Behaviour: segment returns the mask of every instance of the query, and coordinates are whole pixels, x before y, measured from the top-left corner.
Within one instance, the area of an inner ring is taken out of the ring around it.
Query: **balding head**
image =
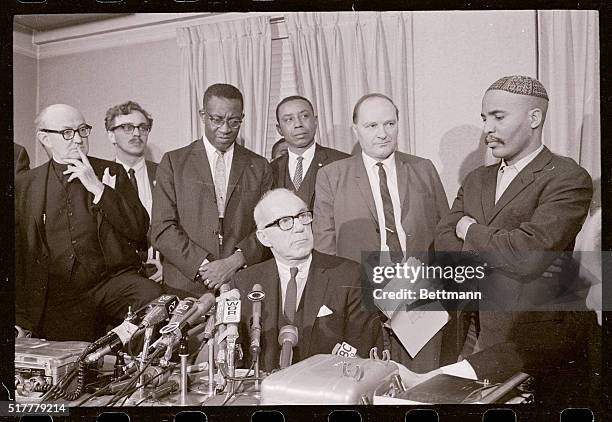
[[[257,227],[257,237],[263,245],[269,247],[277,260],[289,265],[294,265],[307,259],[313,248],[313,237],[311,223],[302,224],[297,216],[302,213],[309,212],[308,207],[295,193],[283,188],[268,191],[254,208],[254,217]],[[278,224],[272,224],[285,217],[293,217],[293,227],[286,231],[281,229]]]
[[[86,124],[85,118],[79,110],[69,105],[63,104],[53,104],[43,109],[36,117],[35,122],[37,139],[41,142],[49,154],[59,163],[64,163],[66,159],[81,159],[77,149],[81,149],[86,156],[88,152],[88,137],[81,138],[77,132],[71,140],[66,140],[61,133],[56,133],[68,129],[76,130]]]

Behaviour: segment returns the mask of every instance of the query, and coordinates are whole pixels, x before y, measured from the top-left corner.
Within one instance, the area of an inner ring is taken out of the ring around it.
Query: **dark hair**
[[[306,98],[301,96],[295,95],[294,96],[290,96],[285,98],[281,100],[277,106],[275,111],[277,122],[280,123],[279,114],[279,110],[282,105],[288,102],[296,100],[301,100],[306,102],[309,106],[314,115],[314,109],[312,103]]]
[[[105,118],[105,127],[107,131],[111,130],[115,117],[122,115],[127,115],[135,111],[139,111],[144,115],[147,120],[149,126],[152,126],[153,120],[150,114],[145,110],[137,103],[131,100],[126,102],[112,107],[107,110]]]
[[[208,101],[213,97],[217,97],[229,99],[235,99],[239,100],[242,108],[244,107],[243,97],[239,89],[232,85],[219,83],[211,85],[207,88],[204,94],[203,101],[203,108],[205,109]]]
[[[352,118],[355,125],[357,122],[357,118],[359,109],[363,102],[370,98],[380,98],[385,99],[391,103],[394,107],[396,112],[396,118],[399,118],[399,112],[397,107],[391,99],[387,96],[383,94],[379,93],[371,93],[363,96],[358,100],[354,107]]]

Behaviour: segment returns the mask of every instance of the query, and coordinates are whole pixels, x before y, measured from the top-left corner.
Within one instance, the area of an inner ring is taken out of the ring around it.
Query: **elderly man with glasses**
[[[241,271],[234,276],[233,283],[241,292],[241,297],[246,297],[256,283],[261,284],[264,292],[260,364],[266,372],[278,368],[280,347],[278,338],[281,327],[289,325],[297,329],[297,342],[293,349],[293,364],[315,354],[332,353],[335,345],[345,343],[344,348],[364,357],[368,357],[371,347],[382,346],[381,324],[375,310],[363,307],[362,296],[369,293],[362,290],[363,275],[360,265],[347,259],[320,253],[313,249],[312,214],[305,202],[293,192],[282,187],[266,193],[254,209],[254,216],[257,226],[257,237],[260,242],[271,249],[274,258]],[[251,301],[242,300],[243,315],[251,315]],[[241,325],[241,338],[248,338],[247,321]]]
[[[140,259],[137,250],[146,247],[148,217],[122,166],[116,163],[87,156],[89,148],[88,137],[92,128],[76,108],[62,104],[55,104],[44,109],[35,119],[36,136],[52,159],[46,163],[15,177],[16,322],[19,334],[29,329],[34,336],[51,340],[93,340],[106,323],[115,324],[125,316],[130,305],[135,310],[161,295],[161,287],[138,274]]]
[[[153,204],[151,240],[164,257],[163,277],[168,291],[183,296],[200,295],[225,283],[242,267],[263,261],[266,255],[266,249],[256,241],[254,220],[252,212],[258,200],[272,185],[272,172],[266,159],[235,143],[244,117],[242,93],[235,87],[227,84],[215,84],[206,89],[200,114],[204,128],[204,136],[184,147],[165,154],[157,170],[157,184],[153,194]]]

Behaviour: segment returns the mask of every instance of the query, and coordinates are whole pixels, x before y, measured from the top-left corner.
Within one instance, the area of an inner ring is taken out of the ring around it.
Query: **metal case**
[[[329,404],[340,405],[371,403],[376,390],[381,388],[385,389],[391,384],[393,376],[399,373],[397,365],[387,360],[357,358],[326,354],[318,354],[310,357],[287,368],[274,373],[263,380],[261,387],[261,405],[284,405],[288,404],[303,405],[325,405]]]

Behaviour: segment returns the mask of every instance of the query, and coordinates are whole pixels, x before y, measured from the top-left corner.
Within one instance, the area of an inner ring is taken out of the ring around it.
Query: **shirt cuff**
[[[476,223],[474,222],[470,222],[466,228],[464,236],[464,240],[463,238],[464,241],[467,237],[468,232],[470,227],[472,227],[470,226]]]
[[[98,194],[94,196],[92,203],[95,205],[97,205],[101,199],[102,195],[103,195],[104,191],[105,188],[103,188],[101,192]],[[104,186],[104,184],[102,185]]]
[[[462,361],[449,365],[441,367],[440,370],[443,374],[464,378],[475,380],[479,379],[478,378],[473,368],[467,360],[462,360]]]

